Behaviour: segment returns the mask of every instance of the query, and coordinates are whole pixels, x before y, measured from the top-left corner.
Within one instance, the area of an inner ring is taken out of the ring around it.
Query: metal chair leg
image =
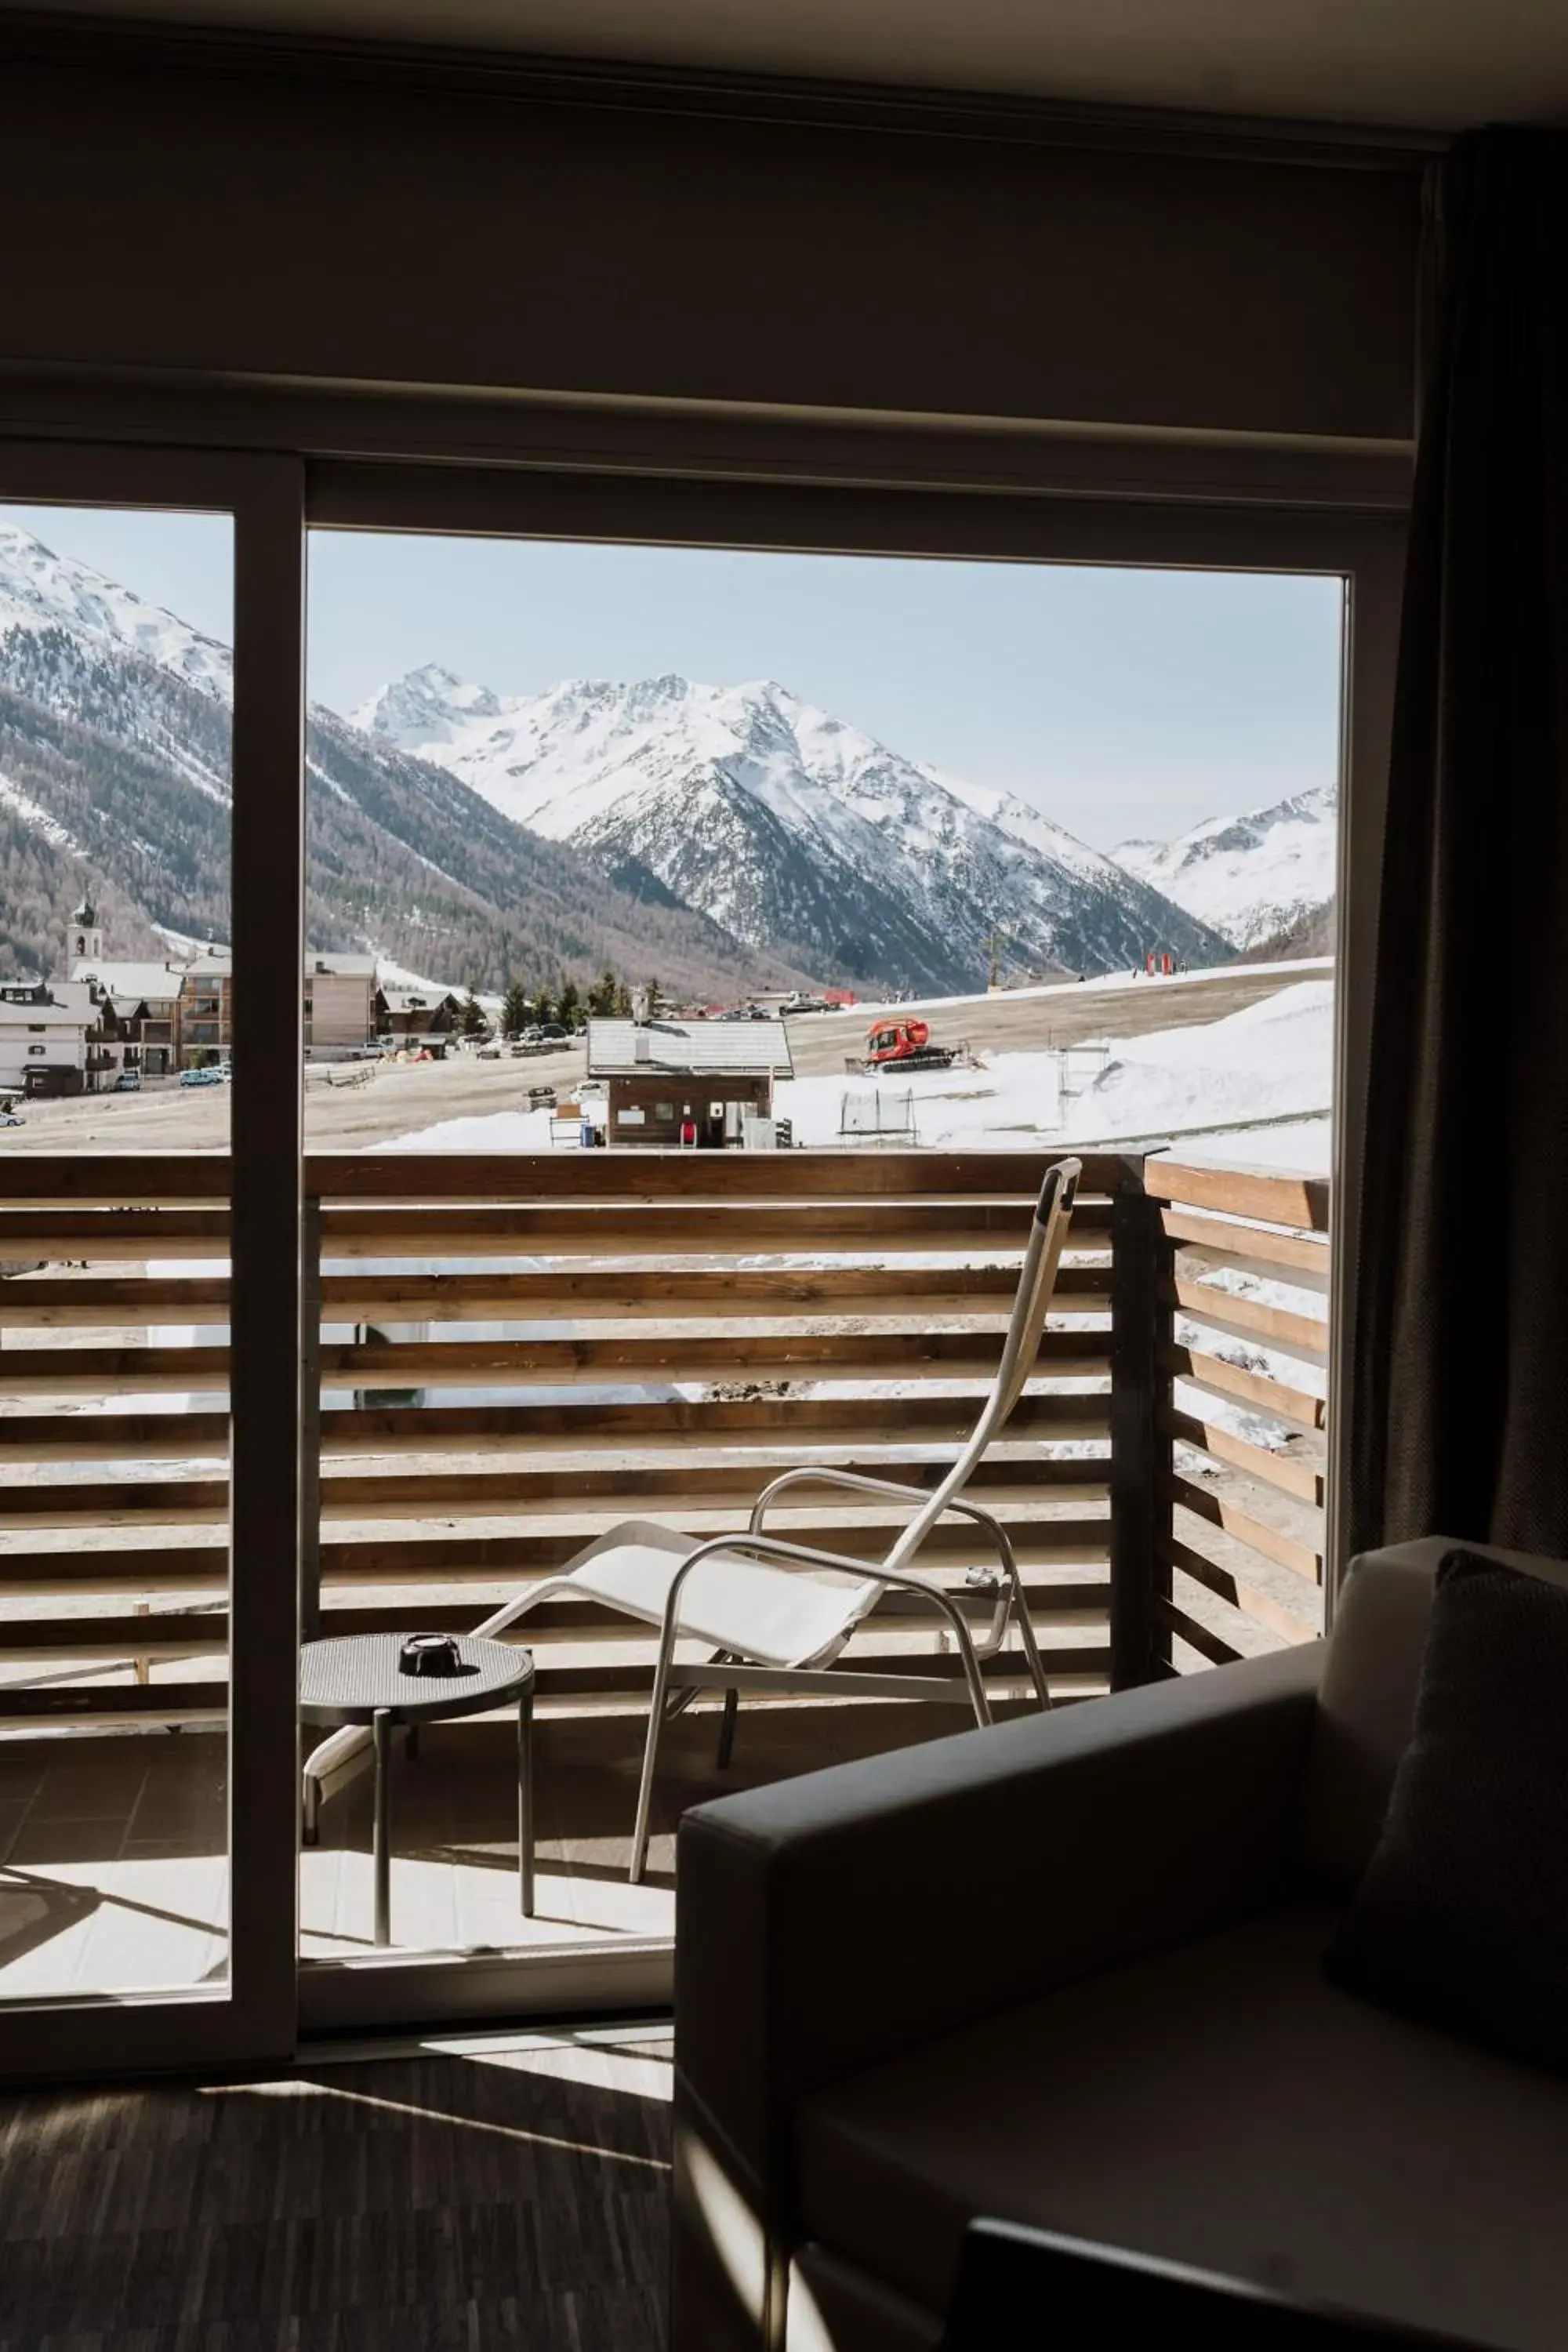
[[[642,1882],[649,1837],[651,1803],[659,1738],[665,1722],[671,1643],[668,1638],[661,1644],[651,1697],[633,1840],[629,1880],[634,1885]]]
[[[724,1693],[723,1708],[717,1749],[717,1768],[721,1770],[726,1769],[731,1761],[738,1708],[738,1692],[733,1686]]]

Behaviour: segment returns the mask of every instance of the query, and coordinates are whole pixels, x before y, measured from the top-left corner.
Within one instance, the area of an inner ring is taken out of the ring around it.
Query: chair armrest
[[[1020,2000],[1115,1966],[1268,1903],[1286,1878],[1290,1832],[1314,1712],[1322,1647],[1316,1643],[982,1731],[942,1739],[720,1800],[688,1811],[679,1828],[677,1885],[677,2064],[684,2086],[759,2185],[774,2174],[790,2109],[826,2084]]]

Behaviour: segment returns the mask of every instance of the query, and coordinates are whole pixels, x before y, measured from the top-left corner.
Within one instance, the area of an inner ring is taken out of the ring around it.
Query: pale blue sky
[[[770,676],[906,753],[960,777],[1011,789],[1098,846],[1136,835],[1173,835],[1210,814],[1235,813],[1331,780],[1336,770],[1342,594],[1337,580],[713,551],[317,532],[310,554],[310,693],[346,712],[385,680],[431,660],[506,694],[532,693],[565,676],[628,677],[671,670],[721,684]],[[3,508],[0,514],[221,637],[231,632],[228,527],[208,518]]]

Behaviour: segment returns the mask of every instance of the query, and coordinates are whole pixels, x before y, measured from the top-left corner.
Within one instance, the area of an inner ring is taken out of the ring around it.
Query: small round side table
[[[450,1675],[407,1675],[399,1669],[404,1637],[395,1633],[326,1638],[301,1645],[300,1717],[310,1727],[326,1728],[362,1724],[372,1728],[374,1754],[374,1944],[383,1948],[390,1943],[390,1768],[393,1728],[489,1711],[516,1698],[519,1709],[519,1867],[521,1913],[531,1918],[534,1913],[531,1726],[535,1670],[531,1654],[508,1643],[468,1636],[455,1636],[460,1671]]]

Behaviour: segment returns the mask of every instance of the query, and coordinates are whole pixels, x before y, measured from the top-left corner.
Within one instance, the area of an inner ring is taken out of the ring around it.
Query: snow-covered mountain
[[[199,939],[229,937],[231,651],[226,646],[16,526],[0,525],[0,978],[62,970],[66,913],[90,885],[111,955],[161,954],[158,929]],[[308,937],[318,949],[367,949],[478,987],[591,976],[611,962],[631,976],[652,971],[670,989],[718,993],[809,977],[795,968],[756,957],[652,884],[627,891],[580,852],[518,826],[447,771],[371,741],[333,712],[312,706],[305,731],[310,792]]]
[[[932,991],[974,984],[984,971],[992,931],[1008,968],[1116,969],[1162,947],[1192,962],[1223,959],[1226,946],[1215,931],[1021,802],[950,780],[770,681],[716,688],[671,674],[626,682],[567,680],[532,697],[505,698],[431,665],[378,690],[353,717],[375,742],[444,766],[521,825],[590,852],[617,876],[647,875],[752,948],[771,948],[830,977]]]
[[[1129,841],[1112,853],[1118,863],[1245,950],[1297,926],[1326,907],[1335,895],[1337,850],[1337,787],[1318,787],[1240,816],[1213,818],[1171,842]]]

